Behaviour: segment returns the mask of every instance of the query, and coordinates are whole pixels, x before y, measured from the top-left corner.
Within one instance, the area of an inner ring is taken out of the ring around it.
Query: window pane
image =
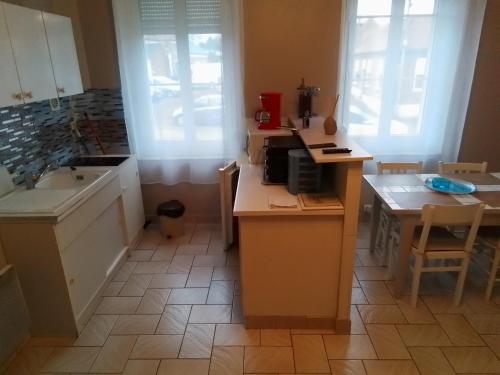
[[[191,78],[193,89],[193,114],[195,129],[195,137],[199,140],[222,140],[222,52],[221,48],[222,40],[220,34],[189,34],[189,41],[190,62],[191,70]]]
[[[349,125],[349,134],[356,135],[374,135],[378,134],[381,101],[385,62],[385,51],[387,47],[387,43],[389,26],[390,21],[388,17],[382,18],[363,18],[357,20],[353,63],[352,64],[352,83],[350,92],[348,121]]]
[[[421,128],[421,119],[425,96],[425,89],[427,81],[427,62],[429,50],[431,43],[431,35],[433,19],[430,15],[429,17],[405,17],[403,21],[403,45],[400,76],[398,80],[398,89],[397,96],[390,128],[390,133],[394,135],[416,135],[420,134]]]
[[[179,78],[179,63],[177,53],[176,39],[174,35],[145,35],[144,38],[147,60],[150,94],[153,110],[153,116],[157,139],[174,140],[183,140],[185,135],[182,127],[175,121],[174,114],[176,110],[181,104],[181,100],[180,96],[181,90]]]
[[[391,15],[392,0],[358,0],[358,4],[357,13],[358,16],[386,16]]]
[[[433,14],[434,10],[434,0],[406,0],[405,7],[405,15],[428,15]]]

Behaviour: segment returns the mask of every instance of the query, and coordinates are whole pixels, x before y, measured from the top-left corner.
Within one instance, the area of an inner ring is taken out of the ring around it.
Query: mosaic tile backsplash
[[[91,154],[100,152],[94,137],[84,120],[83,113],[87,112],[94,123],[98,134],[108,153],[124,153],[128,152],[127,134],[124,120],[121,94],[119,90],[89,90],[82,94],[60,100],[60,108],[52,111],[49,101],[45,101],[10,107],[0,108],[0,164],[8,168],[9,172],[17,175],[14,182],[22,183],[24,171],[38,172],[46,162],[55,160],[62,162],[72,157],[85,153],[83,148],[72,131],[70,124],[73,118],[77,119],[78,128],[85,139]]]

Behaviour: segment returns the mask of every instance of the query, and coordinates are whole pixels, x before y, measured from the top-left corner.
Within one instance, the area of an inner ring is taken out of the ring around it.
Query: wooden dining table
[[[382,206],[400,220],[400,231],[399,254],[395,272],[394,291],[396,297],[400,297],[403,293],[409,268],[408,264],[415,228],[422,224],[421,217],[422,208],[425,204],[448,205],[470,204],[482,202],[486,205],[481,225],[488,226],[500,226],[500,173],[464,173],[452,175],[424,174],[400,174],[364,175],[364,179],[374,194],[371,223],[370,242],[370,250],[374,251],[377,230]],[[476,187],[476,191],[472,194],[456,195],[437,192],[432,190],[425,186],[425,179],[438,176],[457,179],[473,183]]]

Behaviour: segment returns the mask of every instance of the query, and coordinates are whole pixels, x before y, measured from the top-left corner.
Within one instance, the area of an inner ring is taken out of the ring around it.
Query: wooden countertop
[[[279,198],[292,199],[298,197],[289,193],[285,185],[262,185],[263,173],[263,165],[256,165],[246,164],[241,166],[239,180],[233,212],[235,216],[261,216],[306,215],[310,216],[327,215],[344,215],[344,209],[326,210],[302,210],[297,199],[297,208],[270,208],[269,203],[270,199]]]

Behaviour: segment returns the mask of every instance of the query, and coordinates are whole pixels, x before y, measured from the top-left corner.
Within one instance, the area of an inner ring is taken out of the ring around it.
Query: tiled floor
[[[397,301],[393,296],[387,271],[367,249],[368,227],[361,225],[353,286],[352,335],[337,335],[332,331],[245,329],[242,323],[237,252],[224,253],[221,248],[220,232],[214,224],[187,225],[187,235],[175,241],[163,240],[155,228],[150,228],[141,242],[107,288],[95,313],[78,339],[72,343],[65,340],[32,340],[15,359],[8,374],[69,373],[105,373],[178,375],[264,373],[269,374],[316,373],[386,375],[420,374],[425,375],[454,374],[500,374],[500,292],[497,287],[492,303],[485,303],[482,298],[486,275],[473,266],[470,271],[463,305],[453,308],[452,301],[454,278],[448,275],[424,275],[418,308],[410,308],[408,296]]]

